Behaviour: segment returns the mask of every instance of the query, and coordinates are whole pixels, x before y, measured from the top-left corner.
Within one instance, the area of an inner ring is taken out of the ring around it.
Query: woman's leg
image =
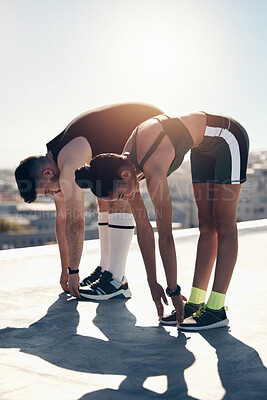
[[[236,261],[237,255],[238,244],[236,222],[236,214],[242,186],[242,184],[229,185],[201,183],[202,184],[194,184],[194,192],[198,210],[200,235],[198,243],[197,255],[193,282],[193,286],[202,289],[206,291],[214,262],[217,256],[214,281],[212,290],[221,293],[225,294],[228,288]]]
[[[224,305],[225,297],[232,275],[236,263],[238,243],[236,223],[236,213],[242,185],[238,184],[230,185],[214,184],[213,199],[213,214],[215,227],[218,240],[217,251],[217,256],[214,280],[212,291],[208,300],[207,306],[203,308],[194,316],[193,320],[180,325],[180,329],[185,331],[189,330],[197,331],[223,327],[228,325],[229,321],[226,315]],[[202,271],[206,279],[210,271],[208,267]],[[197,271],[201,262],[196,267]],[[199,260],[202,260],[201,253]],[[203,246],[202,251],[206,251]]]
[[[215,225],[218,238],[218,242],[217,259],[216,263],[214,281],[212,291],[225,294],[227,291],[232,275],[236,263],[238,248],[238,240],[236,222],[236,214],[242,188],[242,184],[227,185],[219,184],[214,184],[214,202],[213,209]]]
[[[200,234],[198,243],[193,282],[193,287],[206,291],[214,263],[217,253],[217,235],[213,213],[214,183],[194,183],[193,186],[195,199],[198,210],[199,226]]]

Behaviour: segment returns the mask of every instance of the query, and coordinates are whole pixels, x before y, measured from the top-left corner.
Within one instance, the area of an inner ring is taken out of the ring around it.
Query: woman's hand
[[[173,296],[171,297],[176,313],[177,324],[178,326],[183,322],[184,316],[184,308],[183,299],[185,299],[183,295],[182,297],[181,293],[179,296]]]
[[[157,283],[150,285],[151,294],[154,302],[156,306],[159,319],[160,319],[163,317],[164,307],[162,301],[167,305],[168,305],[168,302],[164,291],[161,285]]]

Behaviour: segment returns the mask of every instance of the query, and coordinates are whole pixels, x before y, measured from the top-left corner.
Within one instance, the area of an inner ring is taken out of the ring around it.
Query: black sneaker
[[[92,273],[81,281],[80,284],[81,287],[88,286],[92,284],[97,280],[99,279],[102,274],[102,271],[100,266],[98,266],[93,273]]]
[[[188,302],[187,301],[184,305],[184,320],[190,317],[201,308],[204,303],[196,304]],[[164,317],[160,320],[160,323],[166,325],[172,325],[176,326],[177,325],[176,314],[175,310],[173,310],[172,313]]]
[[[119,282],[113,279],[112,274],[108,271],[104,271],[100,278],[90,286],[83,287],[79,288],[80,295],[85,298],[93,300],[107,300],[111,298],[116,298],[120,297],[127,298],[131,297],[131,293],[126,279],[124,276],[121,282]]]
[[[224,310],[228,309],[224,307],[218,310],[214,310],[210,309],[205,305],[191,317],[189,318],[177,328],[182,331],[191,331],[189,332],[197,331],[195,332],[212,329],[224,327],[228,325],[229,321]]]

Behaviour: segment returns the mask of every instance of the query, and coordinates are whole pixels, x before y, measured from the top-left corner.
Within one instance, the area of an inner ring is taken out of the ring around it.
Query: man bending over
[[[39,156],[34,156],[24,159],[16,169],[15,176],[20,193],[25,202],[30,203],[35,201],[38,195],[49,195],[54,198],[56,209],[56,235],[60,253],[62,271],[60,279],[61,286],[64,291],[68,291],[74,296],[80,297],[79,290],[79,266],[82,253],[84,237],[84,199],[83,192],[75,183],[75,170],[86,164],[90,163],[92,157],[104,152],[121,152],[132,131],[136,125],[162,112],[161,110],[151,105],[139,103],[127,103],[125,104],[112,105],[86,112],[76,118],[65,128],[63,132],[47,143],[47,154]],[[134,229],[134,222],[128,203],[120,200],[114,203],[99,199],[98,204],[99,213],[98,217],[101,254],[100,266],[80,283],[83,287],[98,281],[99,289],[94,298],[103,300],[122,294],[128,298],[130,294],[129,289],[125,291],[124,279],[126,260]]]

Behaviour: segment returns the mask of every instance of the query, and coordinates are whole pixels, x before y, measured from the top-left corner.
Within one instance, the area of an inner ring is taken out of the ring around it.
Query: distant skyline
[[[62,131],[73,118],[85,111],[108,104],[132,101],[148,102],[158,106],[168,113],[178,113],[197,110],[230,115],[239,121],[249,133],[251,150],[267,150],[267,73],[267,1],[263,0],[111,0],[0,0],[1,91],[0,98],[2,143],[0,153],[0,168],[13,168],[26,156],[46,153],[46,143]]]

